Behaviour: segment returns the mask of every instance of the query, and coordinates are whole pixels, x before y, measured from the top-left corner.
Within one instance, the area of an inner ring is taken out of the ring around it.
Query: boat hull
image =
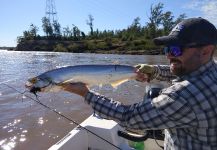
[[[56,144],[49,148],[49,150],[90,150],[88,149],[95,150],[115,150],[119,148],[119,149],[130,150],[134,150],[128,146],[128,141],[125,139],[117,135],[118,130],[122,130],[124,129],[115,122],[116,121],[102,119],[93,115],[92,115],[79,125],[83,126],[81,127],[78,126],[71,131],[63,138],[58,142]],[[94,136],[95,133],[107,141],[103,140],[95,135]],[[91,133],[84,129],[85,128],[89,130],[94,133],[94,134]],[[113,145],[109,144],[108,142],[112,143]]]

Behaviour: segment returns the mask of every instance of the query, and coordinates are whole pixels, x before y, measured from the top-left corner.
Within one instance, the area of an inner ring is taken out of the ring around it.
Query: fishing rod
[[[36,99],[33,98],[27,95],[25,95],[25,92],[27,91],[22,92],[9,85],[4,83],[0,83],[1,84],[7,86],[7,87],[12,89],[17,92],[32,100],[46,108],[60,116],[73,123],[79,127],[77,128],[80,128],[87,131],[88,132],[94,135],[100,139],[111,145],[117,149],[122,150],[121,148],[115,145],[109,141],[107,140],[95,133],[85,127],[84,127],[72,119],[68,117],[63,114],[62,114],[54,109],[48,106],[40,101],[36,95]]]

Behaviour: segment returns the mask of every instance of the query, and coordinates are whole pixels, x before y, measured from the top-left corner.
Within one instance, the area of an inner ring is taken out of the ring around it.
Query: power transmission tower
[[[55,1],[53,0],[46,0],[46,18],[49,19],[50,23],[53,23],[58,21],[57,17],[57,13],[55,5]]]

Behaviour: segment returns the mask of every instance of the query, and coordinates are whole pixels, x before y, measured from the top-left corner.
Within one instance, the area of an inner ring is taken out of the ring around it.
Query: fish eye
[[[35,84],[37,82],[37,78],[33,78],[28,81],[31,82],[33,84]]]

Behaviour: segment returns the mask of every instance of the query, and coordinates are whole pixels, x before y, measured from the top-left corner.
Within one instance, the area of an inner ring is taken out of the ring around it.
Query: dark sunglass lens
[[[182,54],[181,48],[176,46],[171,46],[170,49],[171,56],[172,55],[176,57],[183,55]]]
[[[166,55],[170,52],[169,47],[164,47],[163,52],[164,50],[165,55]]]

